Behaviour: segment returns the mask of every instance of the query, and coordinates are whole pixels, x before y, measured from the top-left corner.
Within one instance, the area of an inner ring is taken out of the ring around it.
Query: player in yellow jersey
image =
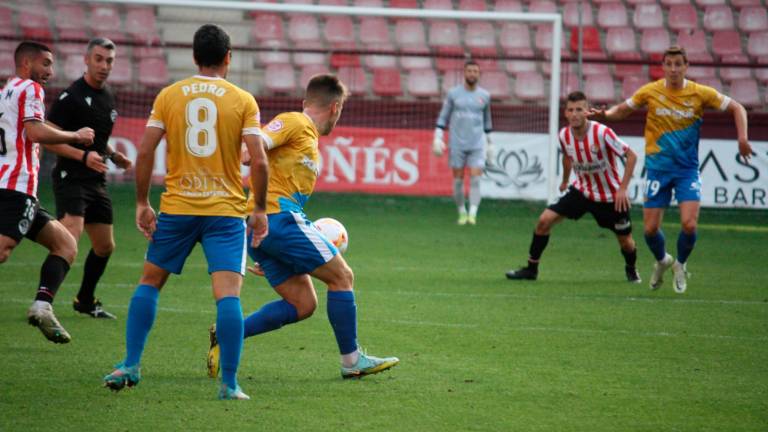
[[[231,59],[230,39],[225,30],[207,23],[194,34],[193,51],[199,74],[166,87],[156,98],[139,151],[136,166],[136,225],[150,241],[142,275],[129,307],[126,336],[126,357],[116,370],[104,377],[105,385],[115,390],[138,384],[140,377],[139,364],[146,340],[155,318],[159,292],[171,273],[179,274],[187,257],[197,242],[201,243],[207,259],[217,310],[218,339],[221,347],[222,381],[219,399],[250,399],[237,384],[236,375],[242,347],[243,318],[239,295],[245,269],[246,239],[244,215],[247,205],[240,174],[240,148],[244,140],[250,154],[251,166],[251,189],[255,195],[255,204],[248,221],[252,230],[252,245],[256,247],[267,232],[265,205],[267,170],[266,156],[260,136],[259,110],[253,96],[225,80]],[[155,149],[164,135],[167,142],[167,173],[158,218],[150,205],[148,196]]]
[[[679,293],[685,292],[687,285],[686,262],[695,244],[700,203],[701,187],[698,154],[699,137],[704,108],[717,109],[732,113],[737,132],[739,154],[748,161],[752,153],[748,138],[748,131],[746,111],[742,105],[712,88],[686,79],[688,60],[684,49],[674,45],[665,51],[662,61],[664,78],[641,87],[631,98],[605,111],[593,110],[591,114],[596,117],[611,120],[621,120],[645,105],[648,111],[645,129],[645,164],[647,172],[644,207],[644,228],[646,241],[657,261],[650,279],[651,290],[661,287],[663,273],[671,266],[674,276],[674,290]],[[664,210],[670,203],[673,190],[680,209],[681,229],[677,243],[677,259],[666,252],[664,236],[661,227]]]
[[[337,341],[341,356],[341,373],[344,378],[359,377],[384,371],[396,365],[399,361],[396,357],[378,358],[360,352],[357,342],[357,316],[353,284],[353,273],[335,246],[322,235],[304,213],[303,208],[313,191],[319,171],[318,138],[331,132],[339,118],[347,93],[343,84],[334,75],[317,75],[310,80],[307,86],[302,112],[281,113],[264,127],[262,133],[268,150],[269,170],[267,209],[269,224],[269,234],[258,247],[249,247],[249,254],[257,264],[255,272],[264,275],[282,299],[267,304],[245,320],[245,338],[274,330],[312,316],[317,306],[317,297],[310,275],[327,284],[327,314]],[[209,375],[216,376],[218,366],[214,334],[210,336],[214,343],[209,353]]]

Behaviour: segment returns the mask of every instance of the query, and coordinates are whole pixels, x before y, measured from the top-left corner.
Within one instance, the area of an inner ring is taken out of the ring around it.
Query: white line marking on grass
[[[698,228],[707,230],[728,231],[749,232],[768,233],[768,227],[762,226],[748,225],[726,224],[698,224]]]
[[[712,299],[657,298],[643,297],[594,296],[559,296],[531,295],[496,293],[454,293],[438,292],[404,291],[394,291],[386,290],[386,295],[405,295],[423,297],[446,297],[479,298],[500,298],[523,299],[537,300],[592,301],[606,300],[607,301],[629,301],[659,303],[673,303],[712,304],[758,305],[768,306],[768,302],[763,301]],[[383,293],[385,291],[375,291]]]
[[[361,321],[384,322],[398,324],[420,326],[452,327],[459,328],[476,328],[480,326],[478,324],[464,323],[446,323],[426,321],[398,320],[377,320],[361,319]]]
[[[625,330],[578,329],[574,328],[550,327],[509,327],[505,329],[516,331],[526,331],[549,332],[600,334],[621,334],[630,336],[651,337],[687,337],[713,339],[728,339],[739,340],[762,341],[768,341],[768,337],[760,337],[738,336],[726,335],[702,334],[659,332],[637,332]]]

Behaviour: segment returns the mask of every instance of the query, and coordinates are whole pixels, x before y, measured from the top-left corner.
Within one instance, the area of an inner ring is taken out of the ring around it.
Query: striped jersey
[[[616,136],[612,129],[600,123],[588,120],[586,136],[580,140],[575,137],[570,127],[565,127],[560,130],[559,137],[561,148],[565,156],[571,160],[576,180],[571,184],[591,201],[600,202],[613,202],[621,182],[617,168],[615,156],[624,156],[629,149],[628,145]]]
[[[31,121],[44,121],[44,90],[40,84],[32,80],[13,77],[7,81],[0,94],[0,189],[14,190],[36,198],[38,182],[39,160],[40,149],[38,144],[29,140],[24,129],[24,122]]]

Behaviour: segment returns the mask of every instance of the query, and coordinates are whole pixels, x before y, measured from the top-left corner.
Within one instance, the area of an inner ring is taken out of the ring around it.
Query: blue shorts
[[[208,264],[208,272],[231,271],[244,275],[245,268],[246,250],[245,222],[243,218],[220,216],[204,216],[172,215],[160,213],[157,222],[157,229],[154,233],[146,254],[146,260],[174,274],[180,274],[186,259],[196,243],[201,242]]]
[[[339,253],[338,249],[331,243],[325,237],[303,213],[295,212],[282,212],[268,215],[269,233],[257,248],[247,247],[250,257],[261,266],[270,285],[274,287],[284,282],[292,276],[310,273],[330,260]]]
[[[665,208],[669,206],[672,198],[672,192],[674,189],[674,197],[678,202],[691,201],[701,201],[701,181],[699,171],[693,171],[681,172],[659,171],[649,169],[646,176],[644,208]]]

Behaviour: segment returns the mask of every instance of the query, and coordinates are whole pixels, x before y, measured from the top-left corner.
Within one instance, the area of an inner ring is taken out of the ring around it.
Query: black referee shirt
[[[116,105],[114,93],[108,85],[101,89],[96,89],[87,84],[84,78],[80,78],[72,83],[70,87],[63,91],[53,104],[47,116],[48,120],[65,130],[74,131],[84,127],[90,127],[95,131],[94,144],[87,148],[81,144],[69,144],[79,149],[95,151],[103,155],[106,154],[107,144],[117,117]],[[93,178],[104,179],[104,175],[92,170],[80,161],[62,157],[58,157],[53,173],[54,176],[60,179],[89,179]],[[62,178],[62,171],[66,172]]]

